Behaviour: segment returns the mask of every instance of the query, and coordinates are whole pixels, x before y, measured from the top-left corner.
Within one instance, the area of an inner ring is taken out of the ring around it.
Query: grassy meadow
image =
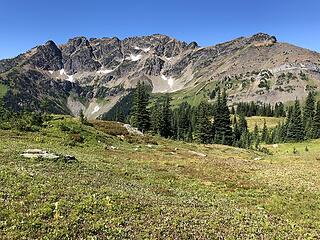
[[[132,136],[122,127],[114,123],[95,122],[94,127],[81,125],[75,118],[56,116],[38,132],[19,132],[12,130],[0,130],[0,239],[173,239],[320,239],[320,140],[294,144],[267,145],[273,155],[266,155],[258,152],[218,145],[203,145],[179,142],[148,136]],[[70,154],[78,158],[77,162],[67,163],[58,160],[26,159],[19,155],[28,148],[39,148],[63,154]]]

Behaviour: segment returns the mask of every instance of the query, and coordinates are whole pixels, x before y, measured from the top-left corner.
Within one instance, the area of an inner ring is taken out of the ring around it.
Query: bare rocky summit
[[[35,109],[46,108],[48,112],[72,114],[76,115],[81,108],[89,118],[96,118],[109,111],[120,101],[132,91],[138,81],[143,81],[149,84],[155,93],[162,92],[181,93],[186,95],[193,95],[195,89],[209,99],[210,92],[218,87],[228,89],[230,103],[242,101],[256,101],[272,103],[279,101],[285,102],[305,97],[309,91],[316,91],[320,86],[320,54],[315,52],[285,43],[278,42],[275,37],[261,32],[250,37],[241,37],[231,41],[208,47],[201,47],[195,42],[188,43],[160,34],[156,34],[149,36],[127,38],[123,40],[116,38],[92,38],[78,37],[71,39],[65,44],[57,46],[52,40],[48,42],[14,58],[0,61],[0,82],[8,88],[4,98],[4,105],[17,110],[28,107]]]

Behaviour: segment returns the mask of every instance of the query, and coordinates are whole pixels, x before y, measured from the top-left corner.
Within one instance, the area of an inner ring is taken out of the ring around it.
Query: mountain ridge
[[[195,42],[188,43],[162,34],[155,34],[147,36],[129,37],[122,40],[116,37],[106,38],[95,38],[77,37],[69,39],[67,43],[58,45],[51,40],[11,59],[0,60],[0,79],[2,84],[10,87],[4,98],[5,105],[17,110],[25,106],[26,99],[32,99],[36,109],[40,108],[41,102],[49,101],[51,106],[50,111],[75,115],[82,109],[89,118],[97,118],[110,110],[119,101],[133,89],[138,81],[144,81],[152,87],[154,93],[171,92],[174,98],[177,93],[190,97],[194,94],[193,89],[199,88],[202,98],[210,100],[209,96],[216,88],[224,88],[228,89],[230,104],[242,101],[256,101],[272,103],[279,101],[289,101],[295,98],[302,98],[311,90],[316,91],[320,84],[320,54],[316,52],[285,43],[278,42],[276,37],[263,33],[258,33],[248,37],[241,37],[222,43],[207,47],[201,47]],[[51,88],[39,91],[29,89],[36,88],[42,85],[47,85]],[[23,88],[37,94],[23,97]],[[57,94],[55,90],[60,91],[58,99],[53,99]],[[7,74],[13,70],[17,71],[13,76]],[[288,80],[282,73],[290,75]],[[20,77],[20,81],[14,80]]]

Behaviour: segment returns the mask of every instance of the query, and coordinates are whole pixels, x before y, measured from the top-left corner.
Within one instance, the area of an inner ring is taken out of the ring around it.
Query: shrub
[[[109,135],[116,136],[122,135],[124,136],[129,135],[129,133],[127,129],[121,124],[116,122],[108,121],[99,121],[97,120],[93,122],[93,125],[96,129]]]

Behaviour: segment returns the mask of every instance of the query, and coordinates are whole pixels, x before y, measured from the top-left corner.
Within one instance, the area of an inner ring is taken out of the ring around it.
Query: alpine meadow
[[[320,239],[320,60],[319,31],[315,26],[320,24],[318,1],[270,1],[266,4],[234,1],[216,2],[201,0],[196,3],[181,0],[156,2],[143,0],[114,2],[96,1],[89,4],[81,1],[58,1],[47,4],[38,0],[23,2],[14,1],[3,3],[0,19],[0,171],[0,240],[55,240],[142,239]]]

